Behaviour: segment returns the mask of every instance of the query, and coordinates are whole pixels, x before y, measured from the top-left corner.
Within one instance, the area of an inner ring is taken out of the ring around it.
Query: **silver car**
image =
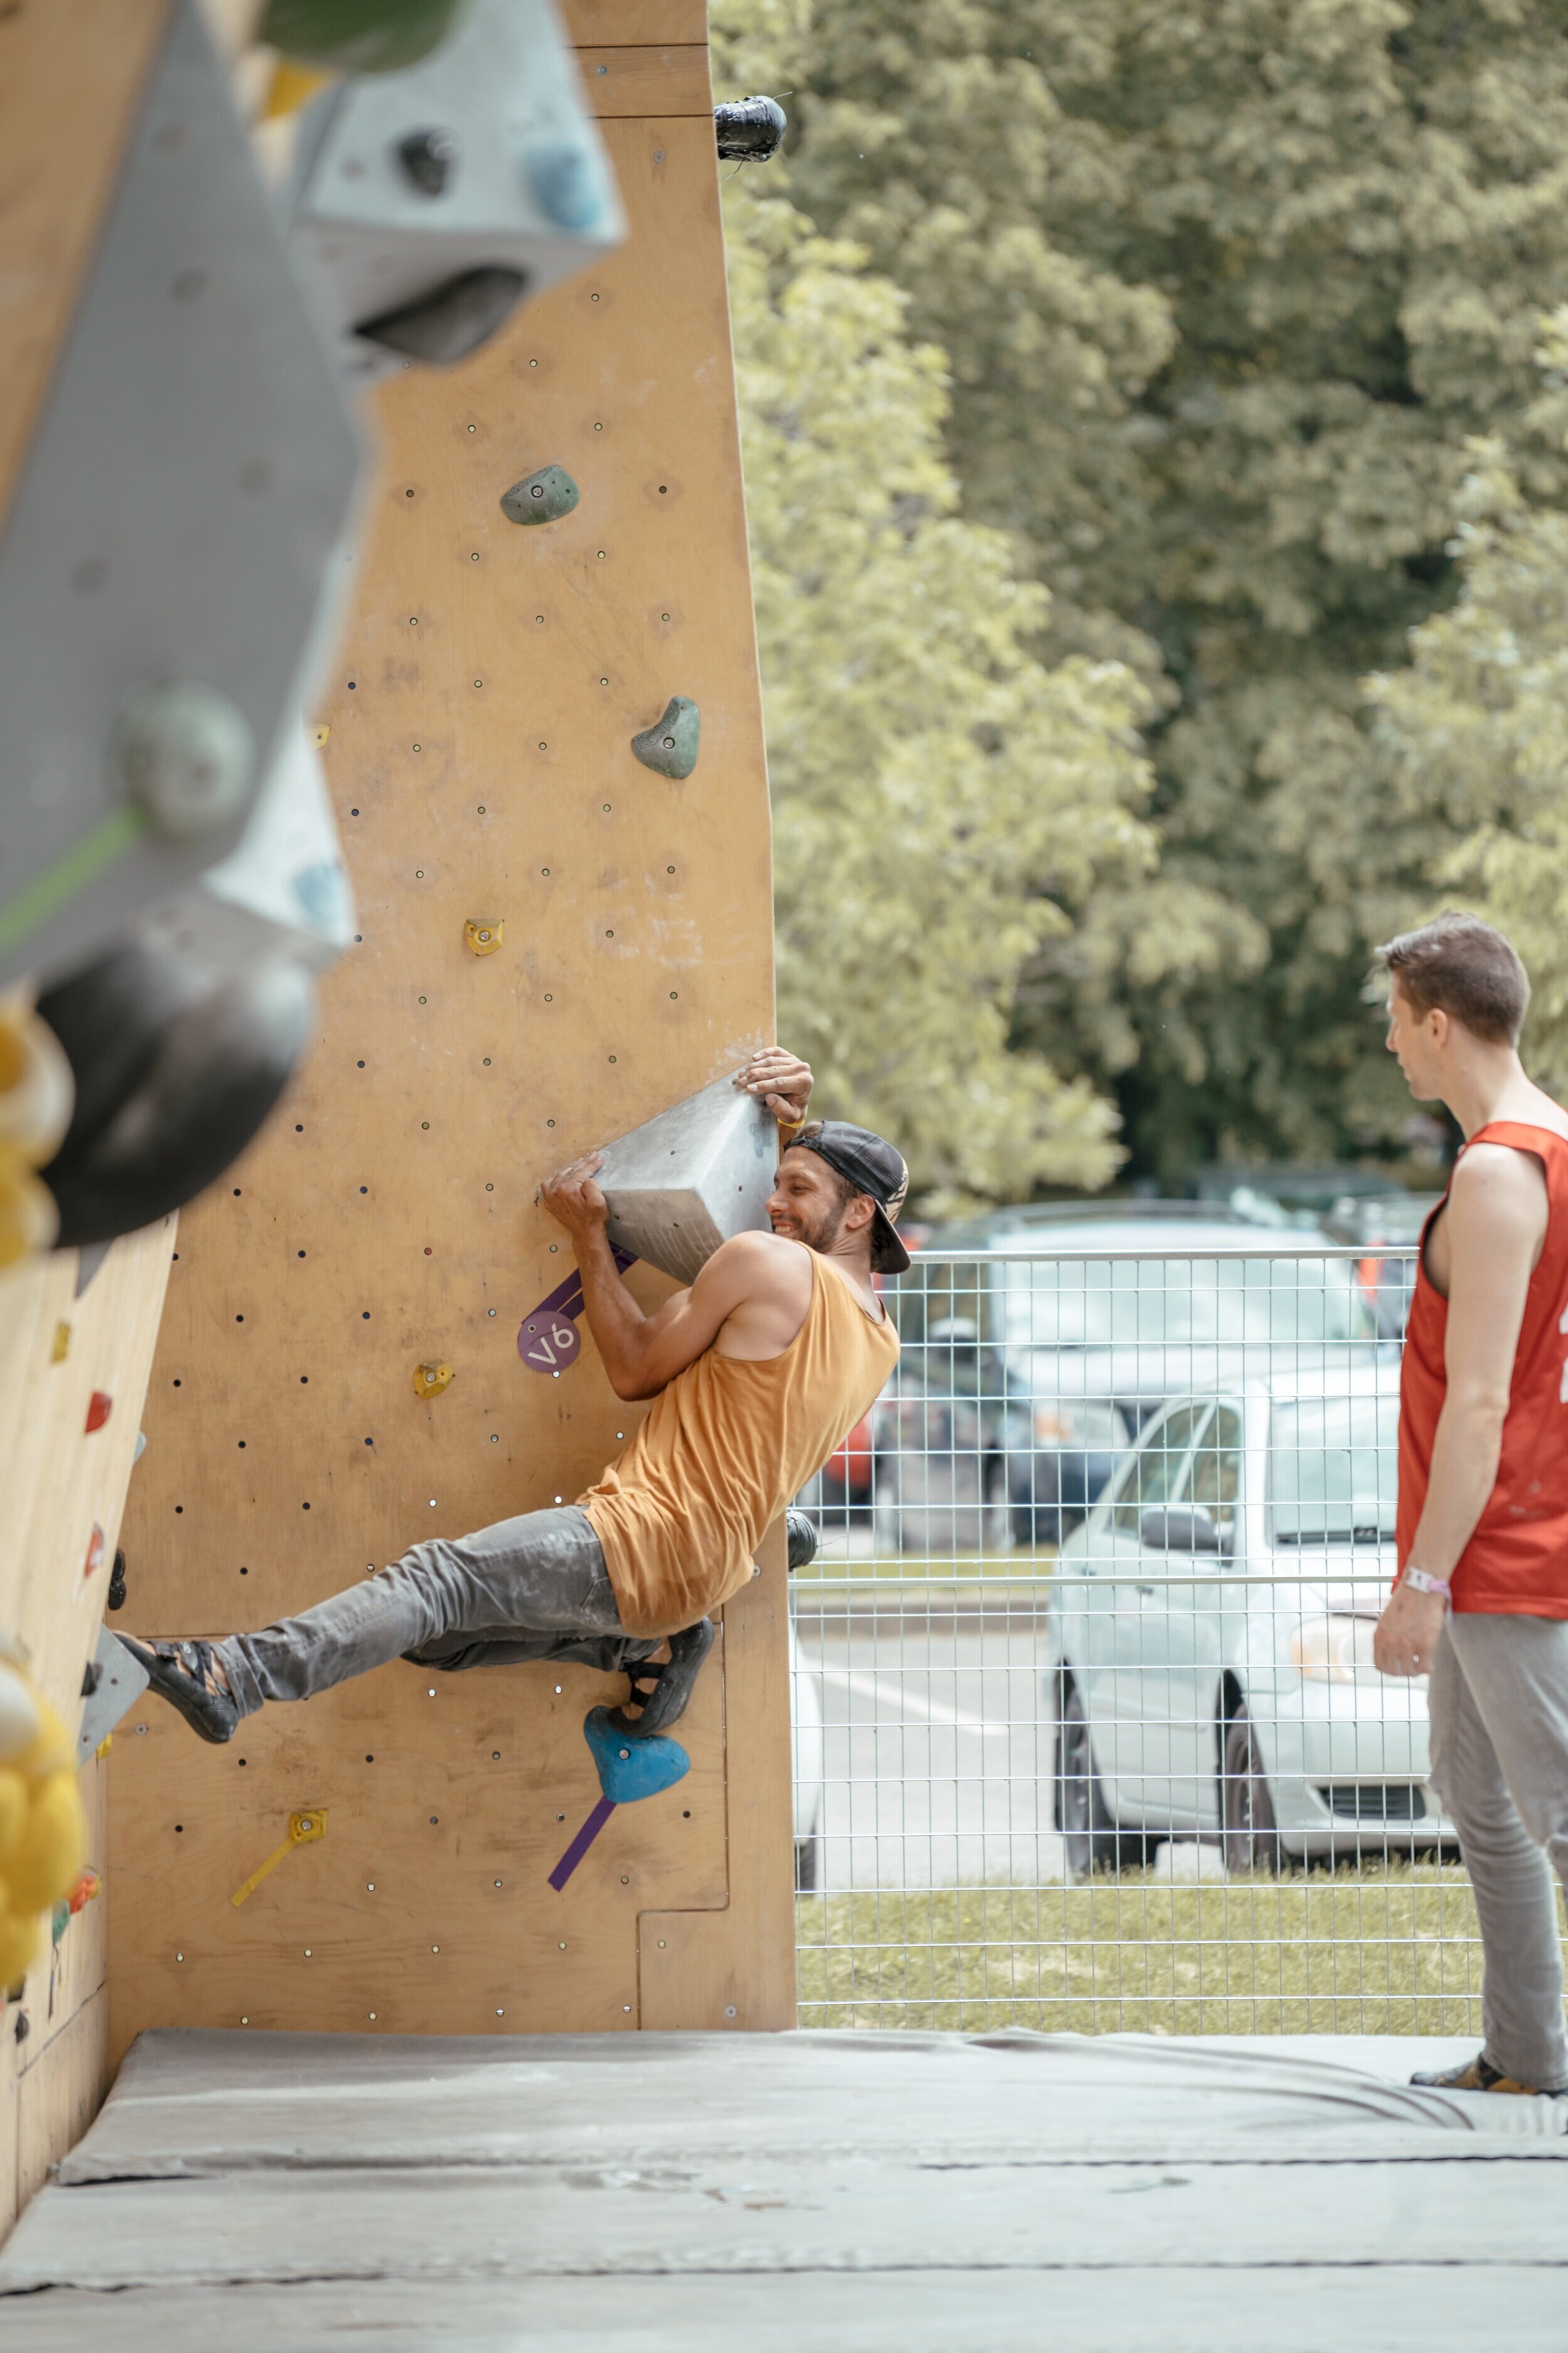
[[[908,1552],[1003,1548],[1008,1532],[1017,1546],[1055,1545],[1079,1525],[1139,1429],[1171,1398],[1202,1388],[1206,1394],[1310,1361],[1352,1364],[1393,1346],[1373,1316],[1349,1255],[1310,1256],[1315,1229],[1293,1230],[1275,1246],[1253,1223],[1184,1203],[1036,1204],[933,1234],[888,1295],[903,1346],[898,1374],[871,1418],[877,1525],[885,1543]]]
[[[1384,1678],[1372,1663],[1373,1631],[1394,1575],[1398,1366],[1382,1358],[1353,1369],[1341,1365],[1172,1399],[1148,1425],[1086,1523],[1063,1544],[1049,1604],[1046,1700],[1055,1721],[1056,1818],[1073,1873],[1144,1858],[1155,1841],[1217,1837],[1231,1871],[1272,1867],[1281,1860],[1429,1850],[1455,1837],[1428,1784],[1426,1682]]]

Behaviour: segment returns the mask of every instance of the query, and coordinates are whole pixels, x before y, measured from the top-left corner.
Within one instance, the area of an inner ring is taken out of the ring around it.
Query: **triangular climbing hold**
[[[610,1724],[610,1710],[599,1706],[588,1712],[584,1724],[584,1735],[595,1760],[604,1798],[616,1804],[630,1803],[659,1793],[681,1780],[689,1772],[689,1755],[673,1738],[655,1735],[640,1740],[628,1739]]]
[[[658,723],[631,738],[631,747],[637,759],[650,770],[679,781],[691,775],[697,764],[700,746],[700,716],[698,703],[685,696],[671,697]]]

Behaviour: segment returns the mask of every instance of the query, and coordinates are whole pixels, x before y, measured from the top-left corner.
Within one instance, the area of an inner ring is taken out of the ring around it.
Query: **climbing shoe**
[[[816,1556],[819,1543],[818,1531],[804,1512],[793,1506],[786,1510],[787,1546],[787,1564],[790,1574],[811,1564]]]
[[[1479,2052],[1473,2058],[1447,2069],[1417,2072],[1410,2079],[1413,2085],[1447,2090],[1568,2099],[1568,2085],[1552,2090],[1529,2084],[1501,2072]]]
[[[230,1693],[217,1683],[212,1666],[213,1645],[204,1641],[144,1642],[116,1630],[115,1638],[145,1669],[152,1690],[171,1704],[203,1739],[220,1746],[232,1738],[241,1714]]]
[[[714,1622],[706,1617],[668,1639],[669,1657],[667,1662],[635,1662],[628,1664],[629,1703],[640,1703],[640,1715],[629,1718],[622,1707],[609,1712],[608,1721],[622,1737],[647,1737],[665,1730],[686,1712],[697,1677],[716,1639]],[[651,1692],[640,1688],[651,1683]]]

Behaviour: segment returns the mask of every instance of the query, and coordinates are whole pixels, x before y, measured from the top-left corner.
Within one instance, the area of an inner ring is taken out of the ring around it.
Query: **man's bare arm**
[[[607,1206],[594,1178],[603,1156],[591,1154],[546,1183],[541,1196],[544,1207],[571,1232],[584,1290],[584,1308],[592,1334],[616,1395],[629,1402],[653,1397],[712,1344],[725,1322],[757,1294],[776,1285],[778,1254],[789,1248],[767,1235],[746,1233],[721,1243],[690,1286],[677,1292],[651,1314],[645,1314],[620,1276],[606,1233]]]
[[[1508,1147],[1480,1145],[1466,1155],[1455,1176],[1445,1217],[1450,1269],[1446,1347],[1447,1394],[1436,1429],[1426,1504],[1413,1542],[1409,1564],[1446,1582],[1464,1552],[1495,1485],[1526,1294],[1544,1229],[1546,1196],[1538,1164]],[[1387,1674],[1427,1672],[1443,1619],[1443,1597],[1416,1592],[1402,1583],[1383,1615],[1374,1643],[1374,1662]]]

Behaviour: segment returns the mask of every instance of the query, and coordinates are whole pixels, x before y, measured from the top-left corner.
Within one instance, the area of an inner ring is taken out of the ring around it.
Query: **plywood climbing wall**
[[[540,1174],[708,1082],[771,1033],[770,842],[708,71],[700,18],[594,0],[577,36],[632,226],[614,261],[538,302],[460,372],[405,375],[380,397],[384,459],[356,612],[318,717],[361,913],[361,944],[324,986],[321,1032],[298,1085],[259,1144],[183,1219],[128,1531],[129,1599],[120,1623],[151,1633],[220,1633],[302,1608],[434,1533],[456,1533],[581,1492],[633,1427],[587,1345],[563,1371],[522,1361],[519,1327],[571,1270],[570,1244],[533,1205]],[[111,2015],[115,2048],[148,2024],[449,2031],[789,2024],[794,1993],[783,1549],[736,1604],[681,1732],[693,1771],[674,1791],[617,1810],[562,1894],[547,1877],[598,1795],[581,1720],[624,1683],[542,1666],[431,1676],[401,1663],[300,1706],[266,1711],[226,1749],[204,1748],[166,1709],[143,1704],[121,1730],[112,1761]],[[649,774],[628,748],[676,693],[700,705],[701,758],[685,783]],[[580,486],[576,511],[539,529],[510,524],[498,501],[517,479],[555,462]],[[303,1814],[326,1822],[236,1909],[229,1898]],[[421,1401],[413,1374],[428,1358],[454,1366],[451,1386]],[[473,954],[468,924],[503,931],[498,952]]]

